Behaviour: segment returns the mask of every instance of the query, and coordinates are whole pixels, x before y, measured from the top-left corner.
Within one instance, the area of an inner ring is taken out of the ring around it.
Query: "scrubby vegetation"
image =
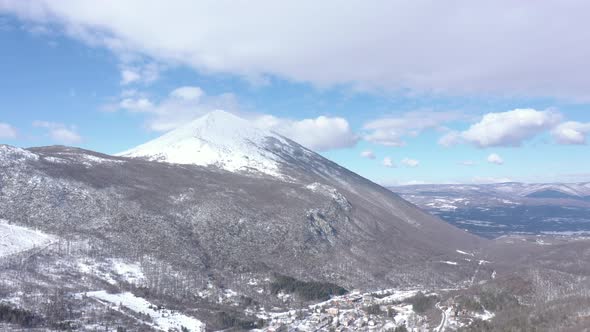
[[[418,313],[423,313],[433,308],[438,301],[439,300],[437,296],[433,295],[428,296],[421,292],[418,292],[417,294],[407,300],[407,302],[413,305],[413,310]]]
[[[308,301],[317,300],[326,300],[335,295],[345,295],[348,291],[344,288],[332,283],[316,282],[315,281],[309,282],[301,281],[291,277],[285,276],[277,275],[271,285],[271,293],[275,295],[281,292],[298,295],[301,299]]]
[[[493,311],[498,311],[517,306],[519,305],[518,299],[513,295],[506,292],[485,292],[480,294],[479,299],[481,304],[485,309]]]
[[[42,323],[42,319],[38,316],[29,311],[17,308],[14,308],[8,305],[4,304],[0,304],[0,322],[15,324],[28,328],[37,327]]]
[[[248,319],[241,318],[234,314],[225,311],[217,312],[216,320],[218,325],[225,329],[231,328],[236,329],[246,330],[250,329],[261,328],[264,326],[264,320],[260,319],[256,320]]]
[[[405,325],[400,325],[400,326],[393,328],[390,329],[385,332],[408,332],[408,331]]]
[[[366,307],[364,309],[367,314],[378,315],[382,313],[380,306],[378,304],[374,304]]]

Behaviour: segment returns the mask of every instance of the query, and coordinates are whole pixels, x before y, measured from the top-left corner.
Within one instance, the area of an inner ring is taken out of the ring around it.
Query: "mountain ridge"
[[[36,147],[25,149],[0,145],[0,218],[15,226],[38,230],[55,241],[52,248],[36,255],[27,280],[35,280],[39,292],[53,290],[46,280],[74,294],[88,293],[92,297],[147,301],[200,309],[194,312],[197,317],[215,326],[219,308],[291,308],[304,306],[310,298],[274,292],[277,282],[286,280],[300,287],[329,287],[340,290],[373,290],[395,288],[455,287],[469,285],[475,276],[492,274],[490,267],[482,266],[490,242],[450,225],[418,208],[391,191],[285,138],[251,133],[227,135],[220,142],[206,141],[211,148],[234,147],[252,149],[276,163],[276,174],[213,162],[195,157],[198,163],[181,164],[141,157],[112,156],[78,148],[63,146]],[[188,139],[187,152],[194,152],[195,127],[188,126],[180,141]],[[243,154],[234,154],[230,148],[223,156],[242,158]],[[232,142],[245,136],[264,139]],[[114,289],[118,294],[109,296],[105,289]],[[14,286],[12,292],[21,292],[24,286]],[[169,141],[174,147],[177,131]]]

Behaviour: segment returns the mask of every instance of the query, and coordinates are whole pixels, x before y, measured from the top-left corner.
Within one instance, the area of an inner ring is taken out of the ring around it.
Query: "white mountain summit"
[[[205,166],[213,165],[232,172],[253,170],[273,176],[281,177],[277,155],[267,148],[275,142],[279,142],[286,146],[292,144],[276,133],[258,127],[249,121],[224,111],[218,110],[209,113],[185,125],[171,131],[153,140],[126,151],[119,153],[118,156],[142,158],[149,160],[180,164],[189,164]]]

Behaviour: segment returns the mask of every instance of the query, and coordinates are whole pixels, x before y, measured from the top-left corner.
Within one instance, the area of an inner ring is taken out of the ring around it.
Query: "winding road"
[[[435,304],[436,308],[440,310],[442,315],[440,324],[439,324],[435,329],[436,332],[440,332],[444,331],[446,323],[447,323],[447,314],[443,307],[440,306],[440,302],[439,302]]]

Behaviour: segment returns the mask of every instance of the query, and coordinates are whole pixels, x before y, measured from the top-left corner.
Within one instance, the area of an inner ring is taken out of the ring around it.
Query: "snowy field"
[[[183,327],[192,332],[205,330],[205,324],[194,318],[172,310],[164,309],[158,309],[156,306],[142,298],[136,296],[129,292],[114,294],[110,294],[105,291],[86,292],[86,296],[94,298],[105,304],[110,306],[115,310],[122,312],[124,307],[136,313],[142,313],[150,316],[152,322],[145,322],[146,324],[163,331],[175,330],[180,331]]]
[[[0,257],[4,257],[28,250],[45,246],[51,243],[55,238],[52,236],[29,228],[8,224],[7,220],[0,219]]]

